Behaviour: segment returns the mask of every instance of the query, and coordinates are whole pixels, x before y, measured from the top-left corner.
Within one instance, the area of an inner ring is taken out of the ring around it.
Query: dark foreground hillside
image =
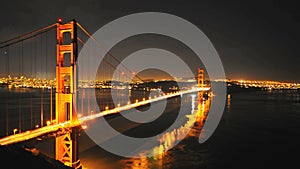
[[[0,158],[1,168],[12,169],[64,169],[70,169],[72,168],[64,165],[64,164],[57,160],[48,157],[36,151],[25,150],[24,148],[15,145],[12,145],[8,146],[0,146]]]

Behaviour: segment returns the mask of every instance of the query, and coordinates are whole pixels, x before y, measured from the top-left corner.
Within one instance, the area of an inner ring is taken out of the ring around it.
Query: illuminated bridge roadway
[[[97,118],[100,117],[111,114],[115,114],[125,110],[127,110],[140,106],[166,99],[181,95],[197,92],[202,91],[206,91],[210,90],[210,87],[196,87],[191,89],[172,93],[168,93],[154,98],[152,98],[134,103],[129,104],[111,109],[106,110],[95,114],[82,117],[78,117],[78,122],[76,123],[72,123],[69,121],[63,123],[57,124],[52,124],[39,128],[31,130],[26,131],[21,133],[17,133],[0,139],[0,145],[7,145],[25,141],[28,140],[42,136],[49,133],[54,133],[60,131],[64,129],[70,128],[78,126],[83,123]]]

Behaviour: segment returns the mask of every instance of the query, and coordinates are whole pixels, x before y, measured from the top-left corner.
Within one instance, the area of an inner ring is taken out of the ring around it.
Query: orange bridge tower
[[[57,39],[56,80],[56,123],[63,123],[69,121],[73,124],[78,122],[76,114],[76,100],[77,80],[76,76],[77,42],[77,30],[76,32],[77,25],[75,20],[63,24],[60,18],[57,23]],[[55,152],[56,159],[62,162],[66,165],[75,168],[82,168],[78,155],[78,142],[79,126],[74,128],[64,129],[63,134],[56,137],[56,148]]]
[[[198,84],[198,88],[203,88],[204,86],[204,70],[200,68],[198,68],[198,78],[197,79],[198,83],[196,84]],[[202,100],[203,100],[203,91],[199,91],[198,94],[199,99]]]

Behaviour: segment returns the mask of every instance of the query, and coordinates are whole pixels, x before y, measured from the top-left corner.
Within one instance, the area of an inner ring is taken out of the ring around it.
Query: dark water
[[[201,130],[201,123],[197,120],[198,125],[193,127],[188,136],[177,145],[161,156],[140,158],[133,159],[120,157],[110,153],[97,146],[82,132],[80,139],[80,155],[81,163],[87,168],[103,168],[107,169],[124,168],[159,168],[163,169],[184,168],[192,169],[205,168],[205,169],[234,168],[299,168],[298,160],[300,137],[300,95],[299,91],[289,91],[274,91],[270,92],[266,91],[231,93],[226,105],[222,119],[217,129],[211,138],[203,144],[198,144],[198,135]],[[18,103],[19,97],[23,98],[23,93],[20,97],[19,91],[15,92],[13,96],[7,101],[6,91],[1,90],[1,131],[4,135],[6,131],[5,123],[7,108],[6,104],[13,105],[14,99]],[[174,99],[171,102],[164,118],[160,119],[154,126],[159,126],[163,125],[165,120],[173,119],[176,114],[177,104],[178,100]],[[145,125],[138,128],[130,128],[124,133],[135,135],[144,135],[141,131],[146,129],[150,132],[155,132],[162,129],[158,127],[152,127]],[[50,156],[53,156],[53,147],[49,149],[49,143],[53,143],[53,139],[42,142],[37,142],[36,146]],[[11,113],[16,110],[16,113],[9,116],[16,124],[18,126],[18,120],[19,109],[12,106],[8,106]],[[191,112],[191,99],[187,96],[185,97],[186,105],[183,106],[186,112]],[[204,103],[198,103],[204,107],[203,114],[207,113],[209,105],[209,100]],[[37,122],[39,118],[39,103],[35,103],[37,112]],[[37,97],[33,97],[38,102],[39,95],[37,90]],[[14,128],[10,126],[10,131]]]
[[[297,161],[299,151],[300,131],[300,93],[296,91],[274,91],[270,92],[266,91],[259,91],[261,92],[241,93],[231,94],[230,105],[225,111],[222,122],[215,134],[207,144],[209,146],[208,151],[210,155],[207,160],[212,163],[207,168],[220,168],[224,167],[233,168],[294,168],[294,166],[298,166]]]

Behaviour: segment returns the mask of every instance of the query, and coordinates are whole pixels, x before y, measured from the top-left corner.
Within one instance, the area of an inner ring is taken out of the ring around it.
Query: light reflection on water
[[[152,157],[148,157],[145,155],[140,158],[122,159],[121,164],[123,165],[123,169],[154,169],[152,168],[162,169],[169,168],[164,163],[164,161],[168,161],[168,151],[164,151],[171,149],[176,143],[176,142],[184,139],[188,137],[199,137],[202,128],[206,119],[210,104],[210,98],[207,100],[199,99],[199,97],[192,97],[191,103],[192,107],[191,114],[186,115],[187,119],[186,123],[178,128],[174,129],[171,131],[167,132],[161,136],[158,140],[160,145],[153,147],[153,154],[158,154]],[[179,146],[181,145],[176,145]]]

